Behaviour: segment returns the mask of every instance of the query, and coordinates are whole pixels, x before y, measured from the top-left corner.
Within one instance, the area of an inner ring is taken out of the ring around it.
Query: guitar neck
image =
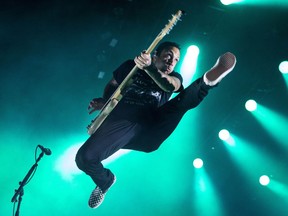
[[[130,82],[132,78],[136,73],[138,69],[139,68],[135,65],[128,74],[115,91],[108,101],[114,99],[118,99],[118,97],[122,94],[120,93],[132,83]],[[146,51],[149,55],[152,52],[157,45],[161,39],[160,39],[157,37],[148,48]]]

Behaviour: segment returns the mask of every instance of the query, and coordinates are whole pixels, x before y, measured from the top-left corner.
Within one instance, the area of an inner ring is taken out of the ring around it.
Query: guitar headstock
[[[172,19],[169,20],[168,24],[166,24],[164,28],[162,30],[158,36],[159,37],[162,39],[165,35],[169,34],[172,29],[177,23],[180,20],[181,21],[182,14],[183,15],[186,13],[182,10],[178,10],[177,13],[172,15]]]

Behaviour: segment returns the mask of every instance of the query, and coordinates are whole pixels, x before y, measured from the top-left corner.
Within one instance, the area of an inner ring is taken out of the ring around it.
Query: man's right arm
[[[101,110],[107,101],[112,95],[118,87],[119,86],[117,82],[113,77],[106,85],[104,89],[103,96],[102,98],[95,98],[91,101],[90,102],[88,108],[89,114],[90,114],[97,110]]]
[[[112,95],[118,87],[119,85],[115,79],[113,77],[107,84],[104,90],[103,97],[106,102]]]

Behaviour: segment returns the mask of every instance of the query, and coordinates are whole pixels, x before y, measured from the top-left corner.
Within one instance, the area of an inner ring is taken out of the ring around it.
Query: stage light
[[[270,178],[266,175],[262,175],[259,179],[260,184],[264,186],[267,186],[269,184],[270,180]]]
[[[198,56],[200,51],[199,49],[196,45],[192,45],[188,47],[187,50],[187,54],[192,54],[190,55]]]
[[[252,100],[248,100],[245,104],[245,108],[249,111],[252,112],[256,110],[257,109],[257,105],[256,101]]]
[[[266,6],[270,6],[283,7],[287,7],[288,5],[288,1],[284,0],[240,0],[236,2],[244,5],[249,5]],[[223,0],[220,2],[224,1],[225,2],[229,0]]]
[[[229,131],[225,129],[223,129],[218,133],[218,137],[225,143],[232,147],[235,147],[236,144],[234,138],[231,136]]]
[[[241,2],[243,0],[220,0],[220,2],[224,5],[228,5]]]
[[[75,175],[78,175],[82,173],[82,171],[78,169],[77,165],[76,167],[75,158],[76,154],[81,145],[82,144],[75,144],[68,148],[58,159],[55,164],[55,170],[58,171],[64,180],[71,181]]]
[[[195,74],[196,70],[198,57],[200,52],[199,48],[195,45],[192,45],[188,47],[182,63],[180,71],[183,78],[183,85],[184,87],[188,86],[191,82],[194,74]]]
[[[284,61],[280,63],[279,66],[279,71],[284,74],[288,73],[288,61]]]
[[[198,158],[196,158],[193,162],[193,166],[197,169],[202,168],[203,164],[203,163],[202,159]]]
[[[225,141],[229,139],[230,138],[230,134],[228,130],[224,129],[222,129],[219,133],[218,135],[221,140]]]

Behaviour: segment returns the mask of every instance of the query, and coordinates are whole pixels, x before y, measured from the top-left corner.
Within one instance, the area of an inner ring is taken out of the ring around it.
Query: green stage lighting
[[[288,61],[284,61],[280,63],[279,67],[279,71],[284,74],[287,74],[288,72]]]
[[[274,139],[285,148],[288,149],[287,144],[287,135],[288,121],[287,116],[284,116],[258,103],[257,107],[257,111],[251,113],[253,114],[253,115],[258,121]]]
[[[288,198],[288,185],[283,183],[283,182],[278,181],[275,179],[271,179],[269,185],[267,185],[267,189],[268,188],[279,196],[283,198],[285,200],[287,200]]]
[[[229,139],[230,138],[230,134],[228,130],[224,129],[223,129],[218,133],[220,134],[218,134],[220,139],[224,141]]]
[[[288,6],[288,1],[284,0],[242,0],[237,2],[239,2],[239,3],[247,5],[251,5],[264,6]]]
[[[270,178],[266,175],[262,175],[259,179],[260,184],[264,186],[267,186],[269,184],[270,180]]]
[[[203,166],[203,160],[199,158],[196,158],[193,162],[193,166],[197,169],[204,167]]]
[[[198,57],[200,52],[199,48],[195,45],[192,45],[188,47],[182,63],[180,71],[182,76],[183,76],[183,86],[185,87],[189,85],[190,84],[194,74],[195,74],[197,65]]]
[[[241,2],[244,0],[220,0],[220,2],[224,5],[228,5]]]
[[[281,173],[286,171],[281,165],[280,167],[278,159],[272,158],[270,154],[264,149],[258,147],[250,141],[237,136],[235,134],[231,134],[231,136],[235,141],[236,145],[232,147],[227,145],[225,145],[226,148],[231,155],[236,164],[241,172],[246,175],[248,180],[254,185],[257,180],[264,183],[267,182],[267,178],[262,173],[270,173],[274,172]],[[261,179],[259,179],[259,176],[262,176]]]
[[[252,112],[256,110],[257,109],[257,105],[256,101],[249,99],[251,100],[249,100],[245,103],[245,107],[248,111]]]
[[[194,190],[195,194],[194,207],[195,205],[196,215],[209,216],[213,215],[214,216],[219,216],[223,215],[223,208],[220,198],[219,200],[219,195],[215,189],[213,184],[209,176],[205,170],[205,168],[201,168],[203,169],[195,169],[195,186]],[[207,207],[207,203],[213,203],[213,205],[210,205],[208,209]]]
[[[67,149],[58,159],[55,164],[55,170],[59,172],[61,176],[64,180],[71,181],[75,175],[78,175],[82,173],[82,171],[78,169],[75,163],[75,157],[77,152],[81,145],[82,144],[75,144]]]
[[[235,146],[235,142],[233,138],[230,134],[228,130],[224,129],[222,129],[218,134],[219,138],[230,146]]]

